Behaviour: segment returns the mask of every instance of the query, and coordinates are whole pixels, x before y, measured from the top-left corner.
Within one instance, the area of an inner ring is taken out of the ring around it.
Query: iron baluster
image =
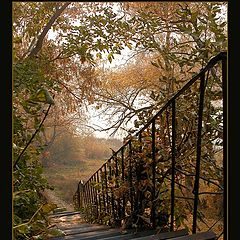
[[[96,210],[97,218],[99,217],[99,209],[98,211],[99,206],[97,192],[96,188],[94,188],[94,193],[96,206]],[[96,174],[95,175],[94,173],[93,178],[96,185],[97,180],[96,182]]]
[[[77,206],[79,210],[80,208],[80,185],[79,187],[80,182],[78,183],[77,194],[77,202],[78,206]]]
[[[124,176],[125,172],[124,174],[125,170],[124,172],[124,147],[122,147],[121,150],[121,161],[122,167],[121,165],[122,169],[122,181],[124,185],[125,176],[124,178]],[[123,193],[122,205],[123,203],[122,208],[122,212],[121,216],[122,218],[125,217],[125,197]]]
[[[89,198],[91,204],[92,202],[92,197],[91,184],[91,177],[88,182],[89,182]]]
[[[99,188],[98,187],[98,192],[99,206],[99,211],[101,215],[102,209],[102,205],[101,196]],[[98,185],[100,184],[99,177],[99,169],[96,173],[97,177],[97,181]]]
[[[88,198],[89,200],[88,195],[88,182],[86,182],[85,189],[85,195],[86,205],[88,205]]]
[[[175,148],[176,132],[176,109],[175,98],[172,102],[172,144],[171,148],[172,146],[171,152],[172,150],[172,169],[171,186],[171,215],[170,226],[170,230],[173,231],[174,229],[174,214],[175,196],[175,150],[176,152]]]
[[[119,187],[118,178],[119,174],[118,167],[118,163],[117,152],[115,155],[115,173],[116,181],[116,185],[117,189]],[[121,213],[120,200],[121,199],[117,198],[117,207],[118,219],[122,218],[121,217]]]
[[[94,196],[93,189],[92,181],[93,179],[93,175],[90,179],[90,188],[91,200],[93,208],[94,210],[95,206]]]
[[[130,198],[131,208],[131,212],[133,212],[133,189],[132,174],[132,145],[130,140],[129,143],[129,175],[130,191]]]
[[[108,212],[109,208],[108,210],[109,206],[108,208],[109,205],[108,192],[107,174],[106,164],[104,164],[104,170],[105,176],[104,174],[105,179],[105,183],[106,193],[106,208],[107,206],[106,212]]]
[[[138,211],[142,209],[142,205],[143,195],[142,191],[139,190],[139,187],[137,187],[135,197],[135,202],[134,211],[141,213]],[[141,181],[142,176],[142,168],[143,162],[142,164],[142,159],[139,159],[139,160],[135,162],[136,172],[135,171],[136,177],[137,178],[135,178],[137,182],[136,186],[139,186],[139,182]],[[139,149],[139,153],[142,153],[143,146],[142,145],[142,132],[140,132],[138,138],[140,144]]]
[[[91,198],[90,189],[89,181],[88,179],[87,186],[88,200],[88,204],[92,203],[91,202]]]
[[[152,123],[152,185],[153,183],[152,190],[152,208],[151,215],[152,225],[154,229],[156,226],[156,202],[155,200],[156,196],[155,186],[155,182],[156,162],[156,152],[155,137],[156,139],[155,132],[156,134],[155,118]]]
[[[104,187],[102,179],[103,173],[102,168],[100,168],[101,181],[102,189],[102,196],[104,209],[106,212],[106,203],[105,198]]]
[[[225,169],[224,173],[223,174],[224,194],[223,197],[225,202],[225,206],[228,206],[228,199],[227,195],[228,191],[228,186],[226,181],[228,178],[228,166],[227,162],[228,150],[228,144],[227,146],[228,140],[227,142],[228,137],[227,126],[228,126],[227,109],[228,90],[227,77],[227,56],[224,56],[222,60],[222,79],[223,99],[223,139],[227,140],[225,141],[223,141],[223,169]],[[229,232],[228,231],[228,222],[226,219],[224,222],[224,239],[225,237],[225,233]],[[227,218],[228,217],[224,218],[227,219]]]
[[[194,194],[194,199],[193,218],[192,233],[196,233],[197,223],[197,211],[198,205],[199,185],[200,171],[201,151],[201,139],[202,125],[203,115],[203,111],[205,84],[205,75],[203,72],[200,77],[200,97],[199,102],[198,121],[197,140],[197,149],[196,166],[196,170],[194,188],[193,192]]]
[[[115,220],[115,209],[114,198],[113,191],[113,187],[111,187],[111,200],[112,210],[112,214]],[[109,173],[112,180],[113,173],[112,175],[112,171],[111,162],[112,158],[110,158],[109,163]]]

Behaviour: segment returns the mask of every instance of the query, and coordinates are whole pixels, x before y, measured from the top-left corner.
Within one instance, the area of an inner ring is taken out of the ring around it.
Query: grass
[[[72,204],[72,199],[75,192],[77,188],[77,185],[81,179],[85,181],[88,180],[91,175],[107,160],[82,160],[84,161],[74,162],[69,162],[69,164],[56,164],[49,166],[46,168],[44,168],[44,175],[47,179],[50,185],[54,187],[54,191],[56,195],[56,196],[70,204]]]

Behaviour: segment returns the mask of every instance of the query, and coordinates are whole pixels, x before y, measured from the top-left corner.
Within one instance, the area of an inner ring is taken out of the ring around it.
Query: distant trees
[[[117,150],[122,145],[122,141],[115,139],[111,139],[97,138],[92,135],[77,135],[75,134],[65,127],[59,127],[56,132],[56,136],[53,143],[51,145],[44,153],[43,151],[42,158],[43,166],[47,166],[56,165],[66,164],[70,165],[89,159],[89,160],[93,159],[100,160],[107,159],[111,156],[112,152],[111,148]]]

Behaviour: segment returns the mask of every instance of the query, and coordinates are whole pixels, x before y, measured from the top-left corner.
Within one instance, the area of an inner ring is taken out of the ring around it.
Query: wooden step
[[[119,236],[117,235],[121,234],[119,229],[106,229],[108,230],[104,230],[98,231],[100,230],[94,231],[79,233],[71,235],[67,235],[63,237],[60,237],[52,239],[53,240],[87,240],[103,239],[104,237],[115,236]]]
[[[69,216],[79,214],[81,213],[78,211],[72,212],[68,211],[64,211],[64,212],[53,213],[48,215],[48,217],[52,218],[65,216]]]
[[[149,237],[149,236],[154,234],[155,232],[156,234],[156,230],[148,230],[136,232],[132,230],[129,230],[126,234],[121,233],[117,236],[104,237],[100,239],[103,240],[124,240],[137,239],[141,237]]]
[[[195,234],[189,235],[190,236],[185,236],[173,238],[170,240],[215,240],[216,238],[216,237],[215,233],[214,233],[210,231],[206,232],[203,232]]]
[[[188,231],[185,229],[181,229],[183,230],[179,230],[172,232],[168,232],[160,233],[153,235],[152,235],[145,237],[136,238],[135,240],[161,240],[170,239],[182,236],[184,236],[188,235]]]

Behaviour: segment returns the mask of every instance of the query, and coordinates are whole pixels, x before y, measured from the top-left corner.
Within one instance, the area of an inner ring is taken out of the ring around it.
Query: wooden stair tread
[[[212,231],[207,231],[209,232],[204,232],[193,234],[192,235],[179,237],[173,238],[170,240],[215,240],[216,238],[215,232],[214,234]]]
[[[97,226],[89,226],[78,228],[74,227],[76,228],[70,229],[72,228],[65,229],[63,230],[66,235],[73,235],[82,233],[91,232],[103,231],[108,229],[111,227],[99,225]]]
[[[72,240],[93,240],[102,239],[103,237],[118,236],[120,234],[121,234],[119,229],[107,229],[109,230],[101,231],[93,231],[89,232],[79,233],[72,235],[68,235],[57,239]]]
[[[136,233],[133,231],[128,231],[127,233],[123,234],[122,233],[117,236],[116,236],[101,238],[103,240],[123,240],[134,239],[138,239],[138,238],[143,236],[143,237],[147,236],[148,237],[156,232],[156,230],[143,230],[145,231],[136,232]]]
[[[68,211],[64,211],[64,212],[53,213],[48,215],[48,217],[52,218],[66,216],[71,216],[76,214],[80,214],[80,212],[78,211],[72,212]]]
[[[188,235],[188,231],[186,229],[182,229],[180,230],[179,230],[171,232],[157,233],[159,234],[152,235],[145,237],[136,238],[135,240],[161,240],[170,239],[182,236]]]

